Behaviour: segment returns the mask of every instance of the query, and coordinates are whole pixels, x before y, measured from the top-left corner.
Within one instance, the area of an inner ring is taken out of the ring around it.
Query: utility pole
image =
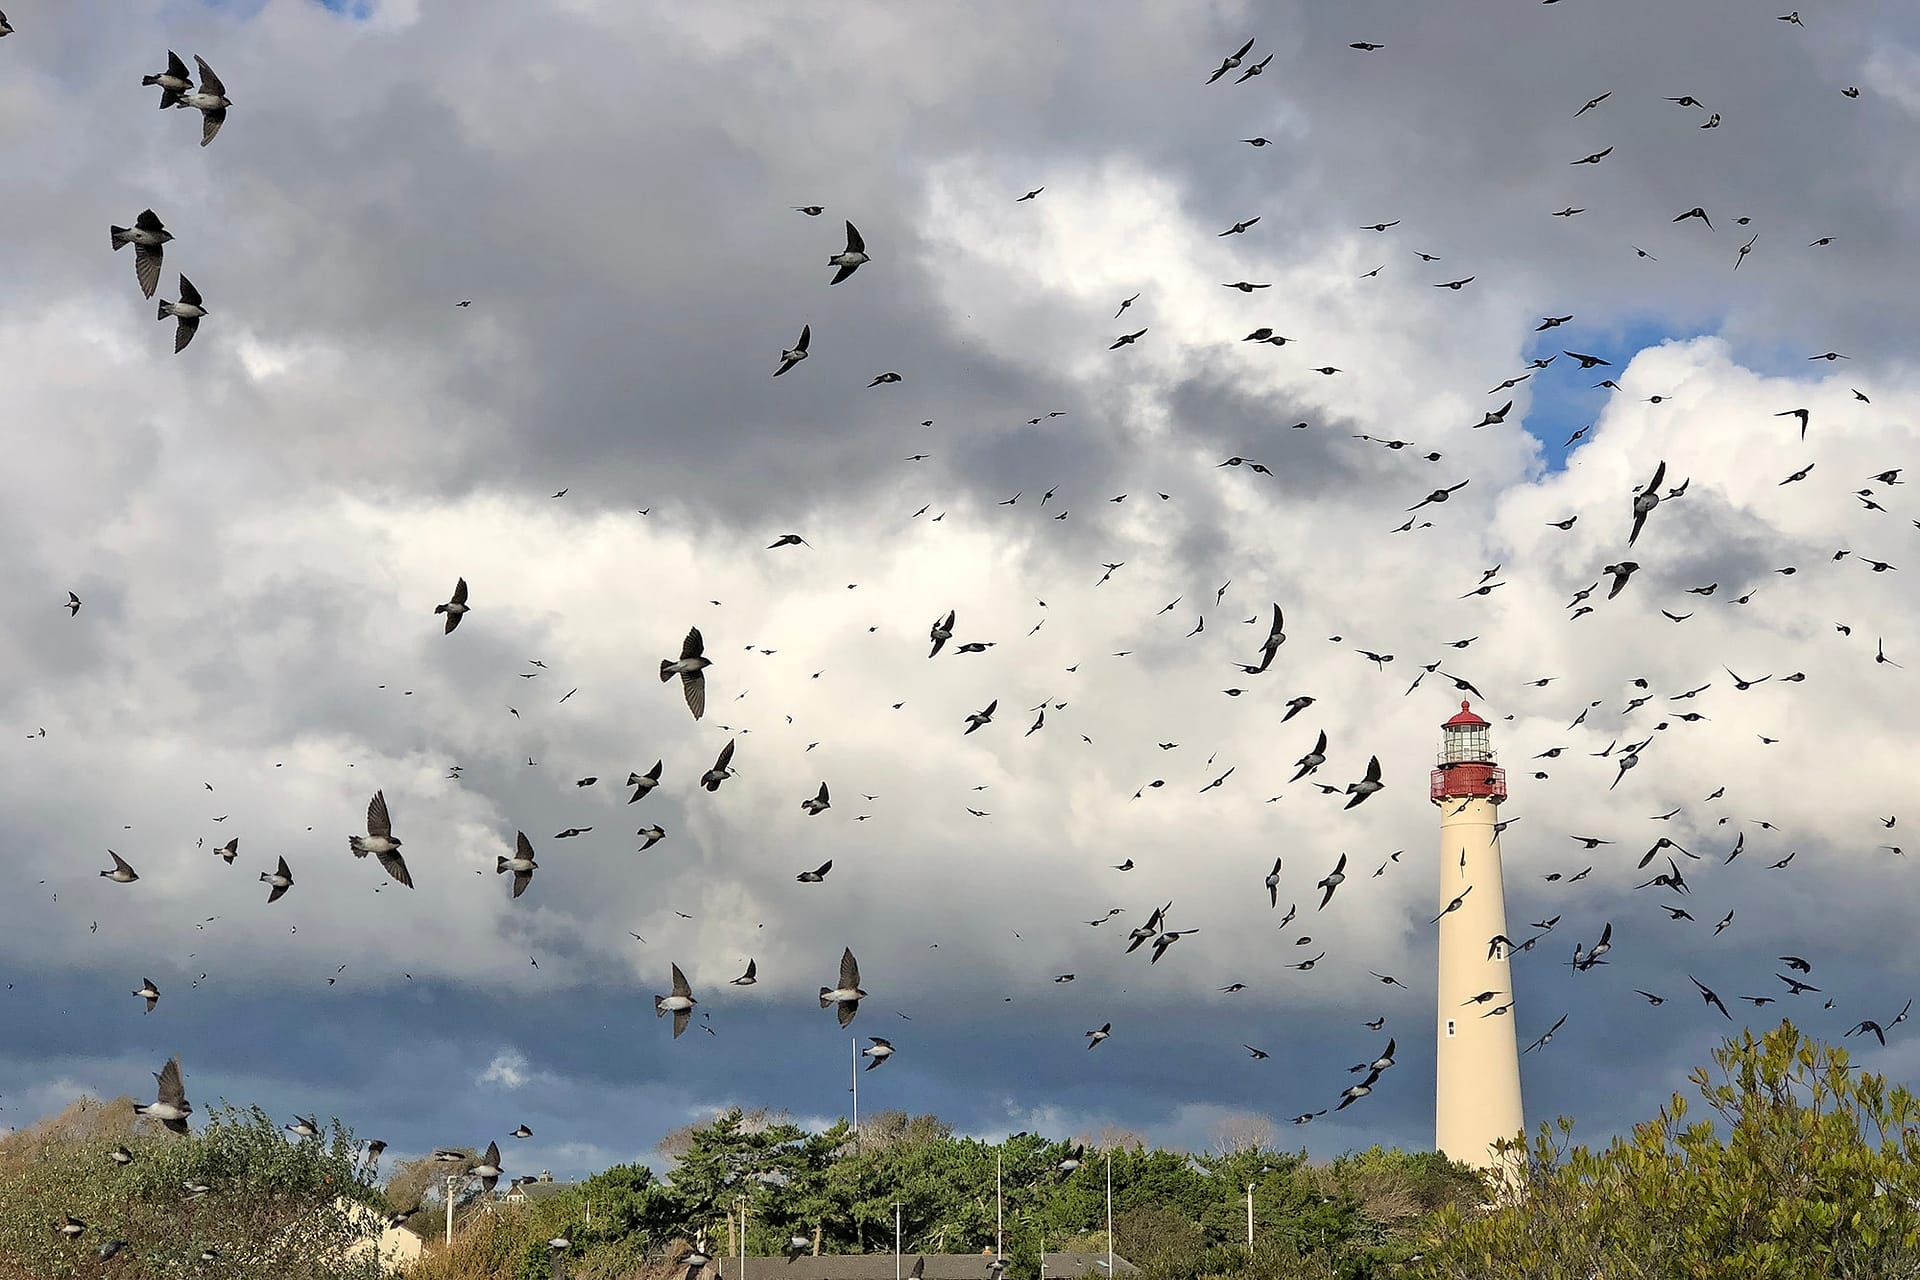
[[[996,1242],[995,1251],[997,1260],[1004,1260],[1004,1227],[1002,1185],[1002,1165],[1003,1153],[996,1151]]]
[[[896,1238],[895,1243],[896,1265],[896,1275],[895,1280],[902,1280],[901,1271],[901,1204],[897,1201],[894,1206],[895,1210],[895,1216]]]
[[[860,1128],[858,1101],[859,1055],[857,1037],[850,1042],[852,1061],[850,1077],[852,1097],[852,1119],[855,1141],[858,1149]]]
[[[1106,1152],[1106,1208],[1107,1226],[1106,1230],[1107,1244],[1107,1272],[1108,1280],[1113,1280],[1113,1251],[1112,1172],[1112,1153],[1110,1147]]]
[[[1253,1193],[1255,1184],[1251,1183],[1246,1185],[1247,1205],[1247,1242],[1250,1251],[1254,1245],[1254,1220]]]
[[[744,1280],[744,1268],[746,1253],[746,1214],[747,1210],[746,1201],[744,1197],[737,1200],[739,1224],[739,1273],[735,1280]]]

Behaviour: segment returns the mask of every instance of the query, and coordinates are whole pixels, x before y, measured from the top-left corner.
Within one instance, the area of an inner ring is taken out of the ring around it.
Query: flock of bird
[[[194,56],[198,79],[177,54],[168,51],[166,71],[144,76],[141,84],[161,88],[160,108],[198,110],[202,119],[201,147],[210,144],[222,128],[232,103],[221,80],[201,56]],[[1660,509],[1685,498],[1691,478],[1667,488],[1667,462],[1650,458],[1651,479],[1620,497],[1619,516],[1625,548],[1634,549],[1645,533],[1651,543],[1658,539]],[[364,833],[349,836],[349,851],[356,859],[374,858],[392,882],[411,890],[415,883],[383,789],[374,791],[366,809]],[[676,655],[660,658],[658,671],[661,684],[679,683],[678,694],[695,722],[702,721],[707,711],[709,674],[716,666],[699,625],[688,629]],[[1636,868],[1643,871],[1658,858],[1666,868],[1635,888],[1665,893],[1658,906],[1672,921],[1694,921],[1687,907],[1693,887],[1681,869],[1681,860],[1706,861],[1706,856],[1661,836],[1640,858]],[[111,227],[113,250],[132,246],[136,280],[144,296],[152,299],[159,285],[166,245],[174,238],[151,207],[126,226]],[[1345,796],[1345,810],[1357,807],[1390,785],[1377,754],[1370,757],[1361,776],[1342,785],[1318,782],[1315,775],[1329,761],[1329,738],[1321,729],[1312,748],[1298,759],[1288,785],[1303,783],[1328,796]],[[157,1101],[136,1106],[136,1112],[177,1133],[184,1133],[194,1109],[187,1099],[180,1058],[174,1056],[156,1073]],[[858,963],[850,947],[842,949],[833,982],[818,986],[819,1009],[833,1009],[839,1028],[850,1028],[867,997]],[[1609,791],[1640,763],[1673,725],[1707,720],[1703,712],[1673,711],[1634,741],[1610,743],[1604,751],[1591,753],[1617,768]],[[1244,620],[1250,626],[1267,628],[1256,649],[1250,640],[1251,660],[1233,663],[1248,681],[1270,674],[1287,639],[1282,604],[1275,602]],[[1569,620],[1578,620],[1621,596],[1641,564],[1622,554],[1567,603]],[[1156,907],[1126,938],[1125,954],[1150,947],[1149,965],[1158,964],[1182,938],[1198,931],[1198,926],[1171,929],[1173,902]],[[667,962],[667,992],[653,996],[656,1018],[671,1018],[671,1037],[677,1039],[687,1031],[701,1002],[678,962]],[[200,294],[183,274],[179,277],[179,301],[160,301],[158,318],[176,321],[174,352],[184,351],[208,313]],[[1341,1111],[1367,1097],[1396,1061],[1397,1041],[1391,1035],[1382,1051],[1347,1069],[1362,1078],[1327,1099],[1332,1110]],[[478,1158],[469,1149],[443,1148],[434,1154],[490,1192],[506,1173],[498,1143],[490,1141]],[[494,868],[497,876],[511,875],[511,896],[517,900],[531,888],[540,867],[534,842],[520,830],[509,851],[496,854]],[[1785,998],[1828,994],[1803,978],[1813,972],[1810,960],[1789,953],[1779,959],[1791,972],[1773,974],[1784,986],[1737,997],[1759,1008]],[[981,639],[964,640],[958,611],[950,608],[930,622],[928,660],[939,659],[950,644],[957,654],[981,654],[999,642]],[[827,256],[831,285],[842,285],[875,261],[854,222],[845,219],[844,248]],[[1564,349],[1531,361],[1529,367],[1492,390],[1494,395],[1515,388],[1563,359],[1583,372],[1614,368],[1614,361],[1600,355]],[[1205,78],[1210,85],[1239,70],[1232,84],[1241,86],[1265,73],[1273,54],[1248,63],[1258,39],[1248,39]],[[1593,944],[1575,943],[1570,967],[1577,974],[1612,963],[1614,925],[1607,921]],[[1408,517],[1393,533],[1431,526],[1421,515],[1444,504],[1470,482],[1466,478],[1435,488],[1400,512]],[[433,607],[432,616],[443,618],[447,644],[474,610],[465,576],[459,578],[448,600]],[[1875,500],[1901,482],[1902,466],[1884,468],[1853,494],[1868,512],[1885,514],[1887,509]],[[692,777],[694,785],[711,794],[734,775],[733,761],[738,739],[730,737],[710,768]],[[1512,956],[1523,956],[1541,944],[1562,918],[1556,914],[1530,924],[1534,932],[1520,939],[1499,937],[1488,940],[1490,951],[1504,946]],[[787,376],[809,359],[813,341],[813,324],[803,323],[793,344],[780,350],[773,377]],[[277,856],[274,869],[259,871],[269,907],[297,889],[294,873],[284,856]],[[1286,881],[1284,856],[1275,858],[1263,881],[1249,874],[1249,899],[1257,905],[1259,886],[1268,893],[1270,910],[1277,912]],[[1348,876],[1348,855],[1343,851],[1314,886],[1321,893],[1315,911],[1327,910]],[[1412,695],[1430,675],[1449,682],[1456,691],[1482,696],[1473,682],[1444,668],[1443,659],[1422,664],[1406,692]],[[640,802],[666,783],[665,760],[659,760],[646,772],[630,771],[626,785],[634,790],[628,804]],[[952,728],[961,737],[994,727],[1001,703],[997,695]],[[1884,1045],[1888,1030],[1907,1020],[1911,1002],[1887,1021],[1860,1018],[1845,1035],[1872,1034]],[[1490,1017],[1513,1009],[1512,992],[1486,991],[1466,995],[1461,1006],[1486,1006]],[[1745,679],[1729,670],[1732,691],[1744,693],[1768,681],[1798,684],[1807,678],[1803,672],[1771,673]],[[114,884],[132,886],[141,878],[127,858],[109,849],[112,865],[98,874]],[[890,1061],[897,1052],[890,1038],[870,1036],[863,1053],[870,1071]],[[1484,598],[1506,584],[1499,564],[1485,571],[1460,599]],[[1691,94],[1667,98],[1681,110],[1702,112],[1699,129],[1716,129],[1725,122]],[[804,814],[814,818],[833,808],[828,784],[822,780],[817,791],[797,801]],[[1713,988],[1688,973],[1688,980],[1705,1004],[1731,1019],[1727,1005]],[[1624,718],[1657,698],[1642,678],[1620,708]],[[1671,218],[1672,225],[1698,223],[1703,233],[1715,230],[1707,209],[1695,205]],[[1303,693],[1288,700],[1275,729],[1314,707],[1317,697]],[[1046,727],[1048,711],[1065,711],[1065,700],[1044,699],[1036,706],[1028,737]],[[1259,326],[1238,340],[1283,347],[1296,340]],[[1273,475],[1271,465],[1236,454],[1217,464],[1221,468],[1246,468],[1257,475]],[[1107,349],[1117,352],[1137,345],[1151,333],[1150,324],[1113,337]],[[709,1260],[703,1234],[695,1234],[696,1246],[682,1260],[692,1277]],[[162,1001],[162,992],[149,978],[133,993],[151,1014]],[[1100,1047],[1116,1034],[1114,1021],[1084,1032],[1088,1051]],[[287,1130],[298,1140],[317,1140],[320,1129],[311,1118],[298,1118]],[[1564,1012],[1528,1045],[1528,1053],[1544,1048],[1568,1020]],[[1613,95],[1610,91],[1587,100],[1572,113],[1575,119],[1602,112]],[[823,884],[834,866],[831,859],[794,877],[802,884]],[[1235,220],[1219,237],[1249,235],[1262,221],[1259,216]],[[667,837],[657,822],[636,832],[643,852]],[[1608,145],[1569,162],[1577,167],[1603,164],[1616,149]],[[1395,451],[1418,447],[1411,442],[1362,434],[1355,438]],[[1458,292],[1473,284],[1478,276],[1470,273],[1435,282],[1433,287]],[[1801,441],[1806,439],[1811,410],[1792,406],[1776,415],[1797,419]],[[727,985],[749,988],[758,981],[758,965],[749,957],[742,973]],[[1758,233],[1745,233],[1731,267],[1738,270],[1753,251]],[[780,534],[768,550],[812,546],[801,534]],[[1510,398],[1475,427],[1502,425],[1515,404]],[[1722,867],[1735,861],[1745,848],[1746,834],[1742,829],[1719,862]],[[1714,680],[1666,698],[1676,706],[1707,693]],[[1222,286],[1249,295],[1272,286],[1268,283],[1238,279]],[[1395,656],[1360,648],[1358,652],[1382,674]],[[1614,838],[1579,835],[1571,837],[1588,851],[1617,842]],[[1595,869],[1590,866],[1572,874],[1555,873],[1546,880],[1570,884],[1585,880]],[[79,1239],[87,1226],[71,1216],[57,1228],[70,1239]],[[1579,729],[1604,700],[1595,700],[1582,707],[1567,728]],[[1289,963],[1292,969],[1306,973],[1329,954],[1323,948],[1309,958]],[[1571,322],[1572,314],[1542,317],[1537,332],[1546,332]],[[1370,57],[1390,47],[1386,44],[1358,40],[1348,47]],[[1877,575],[1897,569],[1889,562],[1861,556],[1856,559]],[[1399,218],[1364,225],[1363,229],[1384,236],[1402,224]],[[240,851],[237,837],[214,851],[231,865]],[[1896,668],[1901,665],[1886,656],[1884,640],[1876,640],[1873,663]],[[1533,759],[1553,761],[1571,748],[1562,743],[1540,751]],[[81,616],[82,600],[70,592],[63,606],[76,621]],[[1222,787],[1236,771],[1231,766],[1201,789],[1203,793]],[[1085,925],[1096,929],[1125,910],[1114,906]],[[1328,1113],[1326,1107],[1302,1111],[1293,1121],[1302,1125]],[[1806,479],[1814,467],[1810,462],[1780,482],[1783,486]],[[1290,904],[1278,927],[1283,934],[1297,920],[1297,905]],[[1126,565],[1124,560],[1101,564],[1103,584]],[[826,213],[824,205],[800,205],[792,208],[810,219]],[[899,371],[877,374],[870,386],[903,381]],[[1717,581],[1690,589],[1701,599],[1712,596],[1721,585]],[[1831,350],[1808,357],[1831,364],[1849,357]],[[1043,185],[1020,195],[1014,203],[1034,202],[1047,190]],[[1142,292],[1121,301],[1114,320],[1141,301]],[[1635,989],[1651,1005],[1664,1004],[1668,995]],[[1241,140],[1255,149],[1273,145],[1271,138],[1256,136]],[[1712,931],[1717,935],[1733,925],[1734,912],[1729,910]],[[1368,972],[1385,985],[1405,987],[1394,975]],[[1602,600],[1588,604],[1604,577],[1612,580]],[[1551,526],[1563,531],[1572,529],[1579,517],[1571,514]],[[1314,371],[1330,378],[1345,372],[1339,367],[1324,364]],[[387,1144],[376,1141],[368,1144],[368,1157],[377,1160]],[[1560,677],[1548,676],[1524,682],[1541,690]],[[1076,1149],[1061,1170],[1068,1174],[1078,1167],[1080,1153]],[[1743,595],[1728,594],[1734,605],[1746,605],[1755,593],[1750,589]],[[1571,204],[1553,216],[1570,218],[1586,211]],[[1251,1044],[1241,1045],[1257,1061],[1271,1054]],[[1167,783],[1157,778],[1135,793],[1135,799]],[[1365,1022],[1370,1032],[1382,1032],[1387,1020],[1382,1017]],[[1769,866],[1783,871],[1796,855],[1790,852]],[[592,828],[569,828],[554,839],[577,837]],[[1466,650],[1478,636],[1448,643],[1456,651]],[[1694,615],[1661,610],[1676,625]],[[1395,852],[1373,875],[1380,877],[1401,856]],[[1213,602],[1220,607],[1232,582],[1219,587]],[[123,1165],[135,1157],[124,1147],[113,1155]],[[1835,627],[1842,639],[1852,636],[1852,626],[1841,622]],[[512,1132],[513,1137],[530,1138],[533,1132],[523,1124]],[[794,1257],[808,1242],[796,1236],[789,1254]],[[1833,554],[1835,564],[1855,554],[1844,547]],[[1073,983],[1075,973],[1054,975],[1055,984]],[[1609,378],[1597,385],[1618,393],[1622,388]],[[4,16],[0,15],[0,37],[13,33]],[[1422,262],[1438,262],[1438,255],[1415,251]],[[1114,868],[1123,874],[1134,867],[1131,857]],[[1796,27],[1802,25],[1796,12],[1780,19]],[[1309,946],[1313,939],[1302,934],[1292,940],[1295,945]],[[1654,259],[1648,251],[1630,245],[1637,258]],[[1442,453],[1417,454],[1430,462],[1441,462]],[[1038,504],[1044,508],[1056,493],[1050,487]],[[188,1195],[206,1195],[208,1187],[187,1187]],[[1235,983],[1220,990],[1233,993],[1245,989],[1245,983]],[[1249,690],[1237,687],[1222,692],[1236,698]],[[1206,624],[1203,616],[1188,637],[1200,634]],[[1569,448],[1587,433],[1585,427],[1566,443]],[[1860,94],[1850,85],[1841,92],[1850,99]],[[1752,220],[1742,216],[1732,221],[1744,229]],[[1797,569],[1785,566],[1778,573],[1791,578]],[[1872,403],[1864,392],[1853,392],[1859,402]],[[1837,1000],[1829,994],[1823,1006],[1832,1010]],[[1704,800],[1712,802],[1723,797],[1724,788]],[[1001,505],[1012,505],[1024,495],[1017,493]],[[115,1240],[102,1248],[117,1249],[126,1243]],[[1810,248],[1830,243],[1829,237],[1815,240]],[[1777,828],[1764,820],[1757,825],[1770,832]],[[1177,743],[1158,743],[1162,750],[1174,750]],[[1655,816],[1669,821],[1681,810]],[[395,1222],[405,1219],[411,1209],[396,1214]],[[556,1251],[563,1251],[567,1242],[556,1239]],[[1880,820],[1891,830],[1897,818]],[[1177,599],[1159,612],[1166,613],[1181,601]],[[1381,267],[1361,278],[1378,277]],[[473,625],[485,626],[484,612]],[[443,874],[423,867],[423,875]],[[1499,823],[1497,832],[1516,818]],[[885,271],[884,260],[872,270]]]

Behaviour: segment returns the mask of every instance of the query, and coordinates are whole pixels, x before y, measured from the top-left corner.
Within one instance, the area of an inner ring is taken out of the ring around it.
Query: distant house
[[[746,1260],[747,1280],[764,1276],[772,1280],[896,1280],[896,1256],[889,1252],[883,1254],[803,1256],[793,1261],[749,1256]],[[908,1252],[898,1258],[898,1276],[908,1277],[917,1259],[925,1257],[924,1280],[990,1280],[988,1268],[993,1254],[920,1254]],[[1045,1276],[1076,1280],[1107,1275],[1104,1254],[1050,1253],[1045,1255]],[[737,1280],[739,1258],[716,1258],[709,1268],[721,1280]],[[1137,1268],[1116,1254],[1113,1265],[1115,1275],[1136,1275]]]
[[[359,1258],[371,1251],[377,1252],[383,1271],[391,1274],[403,1271],[419,1259],[424,1251],[424,1241],[420,1233],[407,1223],[397,1227],[387,1226],[385,1216],[365,1204],[339,1197],[334,1202],[335,1210],[343,1213],[366,1234],[344,1251],[344,1258],[349,1260]]]
[[[533,1181],[516,1183],[497,1197],[500,1203],[519,1205],[548,1198],[571,1190],[578,1184],[570,1182],[556,1182],[550,1171],[543,1170]]]

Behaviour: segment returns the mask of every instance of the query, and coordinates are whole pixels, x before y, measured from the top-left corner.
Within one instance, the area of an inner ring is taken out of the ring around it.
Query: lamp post
[[[454,1188],[461,1175],[448,1174],[445,1180],[446,1217],[445,1236],[446,1244],[450,1247],[452,1242],[453,1228]]]
[[[1250,1182],[1246,1185],[1247,1205],[1247,1241],[1250,1252],[1253,1248],[1254,1244],[1254,1222],[1253,1193],[1255,1184]]]
[[[1112,1153],[1110,1147],[1106,1152],[1106,1201],[1107,1275],[1111,1278],[1113,1274],[1113,1251],[1112,1168]]]
[[[901,1206],[900,1202],[895,1202],[895,1242],[896,1280],[901,1280]]]
[[[739,1250],[738,1261],[739,1273],[735,1280],[744,1280],[744,1266],[746,1254],[746,1199],[742,1197],[737,1200],[739,1229]]]

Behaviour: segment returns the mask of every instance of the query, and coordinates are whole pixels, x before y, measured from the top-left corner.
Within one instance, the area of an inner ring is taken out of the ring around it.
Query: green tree
[[[1438,1280],[1532,1280],[1536,1277],[1685,1277],[1691,1280],[1883,1280],[1920,1275],[1920,1109],[1911,1093],[1874,1074],[1853,1074],[1845,1050],[1804,1038],[1788,1021],[1756,1041],[1750,1030],[1713,1051],[1717,1075],[1701,1067],[1690,1077],[1714,1118],[1686,1125],[1687,1100],[1677,1092],[1659,1114],[1598,1153],[1571,1146],[1572,1121],[1543,1126],[1531,1148],[1512,1146],[1519,1182],[1505,1205],[1476,1218],[1452,1206],[1441,1210],[1418,1274]]]
[[[128,1241],[112,1273],[120,1280],[202,1274],[201,1251],[214,1250],[226,1274],[308,1280],[374,1280],[380,1270],[371,1253],[349,1256],[352,1247],[377,1235],[378,1215],[356,1215],[351,1207],[379,1200],[350,1134],[335,1121],[325,1137],[289,1143],[274,1119],[258,1108],[217,1108],[201,1130],[184,1137],[124,1123],[112,1113],[132,1114],[128,1099],[106,1105],[87,1098],[46,1124],[0,1141],[0,1276],[52,1280],[100,1275],[95,1248],[112,1239]],[[53,1227],[69,1214],[88,1224],[81,1239],[69,1243]],[[118,1165],[108,1154],[123,1141],[134,1156],[130,1164]]]

